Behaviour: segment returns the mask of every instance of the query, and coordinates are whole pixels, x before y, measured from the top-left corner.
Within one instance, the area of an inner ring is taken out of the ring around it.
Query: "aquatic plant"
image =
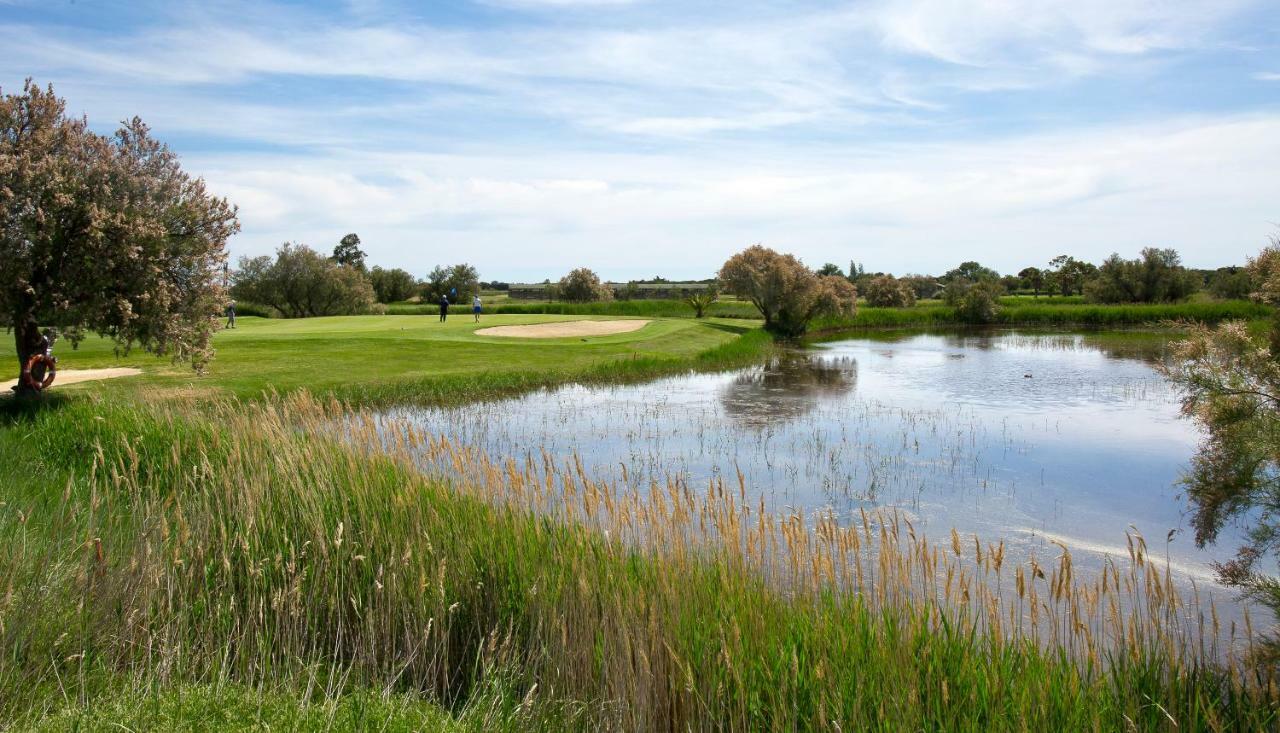
[[[26,720],[73,697],[89,698],[103,676],[124,676],[148,686],[229,682],[329,700],[367,688],[417,695],[462,708],[496,678],[521,691],[526,728],[701,729],[1015,728],[1044,729],[1264,728],[1275,724],[1277,691],[1271,672],[1243,666],[1252,629],[1219,629],[1215,610],[1181,596],[1142,538],[1130,536],[1128,563],[1114,562],[1097,578],[1078,577],[1070,552],[1012,565],[1002,544],[956,535],[943,545],[929,541],[904,517],[867,511],[851,525],[828,515],[763,512],[743,481],[718,479],[698,488],[674,479],[642,490],[592,477],[578,461],[492,457],[406,423],[390,423],[300,394],[255,405],[226,401],[198,418],[180,407],[146,407],[76,404],[28,417],[23,442],[1,445],[7,459],[37,460],[62,481],[59,495],[24,484],[0,510],[0,572],[0,721]]]

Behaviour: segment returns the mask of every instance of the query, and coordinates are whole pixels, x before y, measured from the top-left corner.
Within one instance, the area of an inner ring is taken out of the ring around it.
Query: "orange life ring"
[[[23,382],[28,387],[36,391],[42,391],[47,388],[53,383],[56,373],[56,358],[45,354],[34,354],[27,362],[22,371]],[[46,369],[42,380],[37,381],[33,374],[33,370],[42,363]]]

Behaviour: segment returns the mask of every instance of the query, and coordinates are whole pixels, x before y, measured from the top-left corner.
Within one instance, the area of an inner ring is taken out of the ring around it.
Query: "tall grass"
[[[86,681],[107,672],[157,687],[229,681],[251,688],[289,686],[303,699],[333,699],[354,688],[415,694],[461,710],[496,677],[520,694],[519,717],[524,727],[652,730],[941,729],[1262,729],[1276,724],[1274,678],[1241,664],[1229,630],[1213,629],[1215,613],[1179,596],[1164,566],[1133,536],[1129,562],[1111,565],[1101,578],[1076,578],[1069,552],[1011,568],[1000,545],[957,535],[944,547],[927,542],[904,517],[868,512],[849,525],[832,516],[776,516],[762,512],[741,480],[695,488],[675,479],[642,492],[595,479],[579,462],[557,463],[547,455],[495,459],[401,423],[382,422],[300,394],[255,406],[225,402],[200,419],[181,409],[78,404],[24,418],[20,450],[66,481],[52,494],[41,483],[24,484],[0,512],[0,655],[0,721],[22,720],[85,692]]]
[[[1155,324],[1173,321],[1191,321],[1214,323],[1229,320],[1249,320],[1269,317],[1273,311],[1269,306],[1247,301],[1218,301],[1169,304],[1135,304],[1113,305],[1085,304],[1037,304],[1024,302],[1014,305],[1005,305],[999,310],[993,325],[1014,326],[1069,326],[1104,327]],[[892,328],[967,325],[954,309],[940,305],[925,305],[912,308],[860,308],[853,318],[826,318],[817,320],[810,329],[818,333],[869,328]]]

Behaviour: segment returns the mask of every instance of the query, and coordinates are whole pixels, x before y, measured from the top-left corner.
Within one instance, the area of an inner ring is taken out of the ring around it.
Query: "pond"
[[[1004,331],[888,334],[823,343],[759,366],[724,373],[687,375],[627,386],[568,386],[511,399],[447,410],[402,410],[392,413],[495,456],[579,456],[590,471],[643,488],[678,472],[694,487],[720,475],[736,487],[739,472],[751,499],[777,511],[829,509],[851,523],[865,507],[897,508],[938,542],[953,530],[1009,544],[1011,556],[1053,557],[1066,544],[1083,570],[1100,567],[1104,557],[1127,558],[1125,533],[1135,529],[1147,538],[1153,556],[1167,559],[1179,582],[1212,588],[1211,561],[1229,558],[1241,537],[1237,529],[1226,530],[1215,548],[1196,549],[1178,484],[1201,437],[1194,422],[1179,417],[1177,395],[1153,367],[1168,346],[1168,335],[1141,332],[1070,334]]]

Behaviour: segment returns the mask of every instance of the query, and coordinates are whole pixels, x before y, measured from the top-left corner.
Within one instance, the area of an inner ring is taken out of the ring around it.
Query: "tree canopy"
[[[438,301],[441,297],[448,296],[451,303],[467,299],[480,292],[478,271],[475,267],[465,263],[448,266],[435,266],[423,286],[423,298],[430,301]]]
[[[400,268],[385,269],[379,266],[374,266],[369,273],[369,278],[374,291],[377,302],[384,303],[390,303],[409,299],[414,295],[418,287],[416,280],[412,274]]]
[[[587,268],[577,268],[560,280],[557,292],[562,300],[573,302],[607,301],[613,299],[613,292],[608,286],[604,284],[595,272]]]
[[[819,276],[790,254],[782,254],[758,244],[750,247],[727,260],[719,272],[719,279],[726,290],[753,303],[763,315],[766,329],[790,337],[802,335],[812,320],[821,315],[852,315],[856,308],[857,289],[846,278],[838,276]]]
[[[92,132],[84,119],[68,118],[63,99],[27,80],[20,94],[0,95],[0,306],[14,332],[20,364],[41,347],[40,324],[55,325],[75,344],[88,329],[109,337],[125,348],[136,345],[149,352],[190,361],[199,369],[212,357],[210,341],[226,299],[217,275],[225,259],[224,244],[238,229],[236,209],[224,199],[209,194],[202,180],[184,173],[174,152],[152,137],[146,124],[134,117],[109,137]]]
[[[374,299],[373,289],[364,273],[353,267],[343,266],[302,244],[286,243],[279,248],[274,259],[269,256],[242,258],[233,280],[232,292],[237,298],[274,308],[287,318],[292,318],[355,314],[367,312]]]
[[[332,259],[340,265],[352,267],[363,271],[366,266],[365,262],[366,254],[360,247],[361,241],[358,235],[354,233],[349,233],[343,237],[333,250]]]

